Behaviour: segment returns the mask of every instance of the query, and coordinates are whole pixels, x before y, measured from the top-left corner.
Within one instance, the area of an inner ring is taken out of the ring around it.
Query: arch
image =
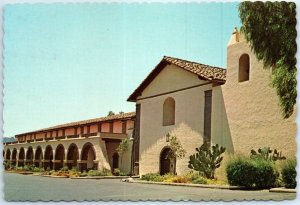
[[[6,154],[5,158],[6,160],[10,160],[11,158],[11,152],[9,148],[6,150]]]
[[[63,145],[61,144],[60,144],[56,147],[55,156],[55,169],[61,169],[63,166],[64,161],[65,157],[65,150]]]
[[[35,163],[34,163],[36,167],[42,167],[42,165],[43,155],[41,146],[39,146],[36,148],[35,155]]]
[[[26,164],[30,164],[30,166],[33,162],[34,153],[33,152],[33,148],[30,146],[27,151],[26,154]]]
[[[250,70],[250,58],[248,54],[242,54],[239,59],[239,74],[238,78],[239,82],[249,81],[247,80],[249,80]]]
[[[77,145],[74,143],[73,143],[69,146],[67,154],[67,165],[69,169],[75,168],[75,166],[77,170],[77,162],[79,158],[79,153]]]
[[[86,163],[82,163],[81,166],[81,170],[86,170],[95,169],[94,163],[93,159],[94,161],[96,158],[96,154],[93,146],[94,145],[89,142],[85,143],[82,149],[81,154],[81,160],[86,161]]]
[[[17,156],[17,150],[18,149],[14,148],[12,154],[12,165],[15,166],[16,166]]]
[[[53,157],[53,150],[51,146],[52,145],[47,145],[46,149],[45,147],[44,160],[44,169],[51,169],[52,171],[53,167],[53,161],[52,163]]]
[[[160,155],[160,174],[163,175],[168,173],[175,174],[176,172],[176,157],[173,151],[168,147],[164,147],[161,152]]]
[[[174,125],[175,123],[175,101],[172,97],[168,97],[164,102],[163,107],[163,126]]]
[[[25,152],[24,148],[22,147],[21,146],[19,153],[18,162],[18,166],[24,166]]]
[[[112,166],[113,170],[117,168],[119,168],[119,154],[116,152],[115,152],[112,157]]]

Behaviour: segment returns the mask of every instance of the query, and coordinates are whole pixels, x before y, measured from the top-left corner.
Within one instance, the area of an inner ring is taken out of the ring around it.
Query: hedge
[[[296,169],[296,161],[295,159],[293,160],[287,160],[283,165],[281,172],[283,182],[285,187],[288,188],[296,188],[297,183],[296,180],[296,174],[297,176]]]
[[[261,159],[251,159],[239,156],[239,157],[234,158],[227,164],[226,171],[228,181],[230,185],[239,186],[243,186],[247,188],[254,188],[261,189],[275,187],[278,174],[272,162]]]

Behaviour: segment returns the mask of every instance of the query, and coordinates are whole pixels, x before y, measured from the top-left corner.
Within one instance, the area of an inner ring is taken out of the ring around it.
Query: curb
[[[244,187],[235,186],[223,185],[213,185],[195,184],[191,184],[177,183],[159,182],[140,181],[133,180],[135,181],[128,181],[129,183],[133,183],[150,184],[164,185],[175,186],[179,186],[194,187],[203,188],[220,189],[225,189],[236,190],[240,190],[244,188]]]
[[[268,191],[270,192],[285,193],[296,193],[296,189],[290,189],[282,187],[283,188],[272,188]]]
[[[17,174],[28,175],[32,175],[34,173],[32,172],[20,172]]]
[[[71,179],[95,179],[96,180],[103,179],[103,177],[68,177]]]
[[[68,178],[68,176],[56,176],[46,175],[42,175],[40,176],[45,177],[58,178]]]
[[[98,176],[98,177],[96,176],[94,177],[70,177],[70,179],[126,179],[130,177],[131,176]],[[139,176],[134,176],[131,178],[139,178]]]

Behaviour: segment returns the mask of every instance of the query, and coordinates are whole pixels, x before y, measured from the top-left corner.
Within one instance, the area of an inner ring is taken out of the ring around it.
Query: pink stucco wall
[[[109,132],[109,123],[103,123],[101,126],[101,132]]]
[[[96,124],[92,125],[90,127],[90,133],[93,133],[98,132],[98,125]]]
[[[75,133],[75,132],[74,128],[69,128],[65,129],[65,135],[67,136],[76,134]]]

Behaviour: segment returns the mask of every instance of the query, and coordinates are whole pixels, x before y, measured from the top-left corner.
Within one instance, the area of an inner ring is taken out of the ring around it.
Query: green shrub
[[[222,155],[225,151],[226,150],[224,147],[220,146],[217,144],[213,146],[208,145],[205,141],[204,143],[201,147],[197,148],[196,149],[196,153],[190,156],[190,158],[188,166],[189,168],[199,172],[199,174],[203,174],[206,178],[210,179],[214,179],[215,170],[220,167],[221,162],[223,159]]]
[[[276,180],[279,176],[279,173],[277,172],[273,163],[269,161],[258,159],[256,160],[255,161],[255,166],[256,170],[255,175],[255,182],[254,180],[255,187],[260,189],[267,188],[275,187],[276,185]]]
[[[45,171],[44,168],[34,167],[32,171],[35,172],[44,172]]]
[[[296,169],[296,161],[295,159],[293,160],[286,160],[286,161],[283,165],[281,172],[283,182],[285,187],[288,188],[296,188],[297,183],[296,180],[296,174],[297,176]]]
[[[35,167],[34,165],[25,165],[23,168],[24,171],[33,171]]]
[[[102,168],[101,173],[102,171],[102,176],[108,176],[112,175],[111,170],[104,168]]]
[[[69,171],[69,168],[66,166],[64,166],[64,167],[59,170],[61,171]]]
[[[120,176],[121,171],[119,170],[121,169],[114,169],[114,175],[116,176]]]
[[[6,170],[7,170],[11,168],[11,162],[9,161],[4,161],[3,163],[5,171]]]
[[[85,172],[80,173],[80,175],[78,176],[82,177],[85,177],[89,175],[84,171]]]
[[[16,167],[15,169],[19,171],[22,171],[23,169],[23,167]]]
[[[102,176],[102,173],[100,171],[96,170],[89,170],[87,174],[89,176]]]
[[[87,174],[89,176],[107,176],[111,175],[111,172],[106,169],[102,169],[102,171],[96,170],[89,170]]]
[[[189,183],[191,182],[190,178],[189,178],[186,176],[180,176],[172,175],[174,176],[170,176],[166,177],[168,176],[163,176],[164,179],[163,182],[180,183]]]
[[[130,173],[128,173],[120,172],[119,176],[130,176]]]
[[[144,175],[142,175],[141,179],[144,180],[148,181],[161,182],[164,180],[164,177],[157,173],[148,173]]]
[[[276,183],[276,181],[278,174],[275,169],[274,164],[268,161],[261,159],[250,159],[243,157],[238,157],[234,158],[227,164],[226,171],[228,181],[230,185],[243,186],[250,188],[258,188],[260,189],[274,187]]]
[[[201,176],[199,176],[199,177],[192,180],[192,183],[195,184],[207,184],[207,180]]]
[[[229,161],[226,167],[226,172],[228,181],[230,185],[239,186],[252,187],[253,185],[254,177],[253,173],[255,172],[255,167],[253,161],[246,158],[244,158],[240,156],[234,158]]]

